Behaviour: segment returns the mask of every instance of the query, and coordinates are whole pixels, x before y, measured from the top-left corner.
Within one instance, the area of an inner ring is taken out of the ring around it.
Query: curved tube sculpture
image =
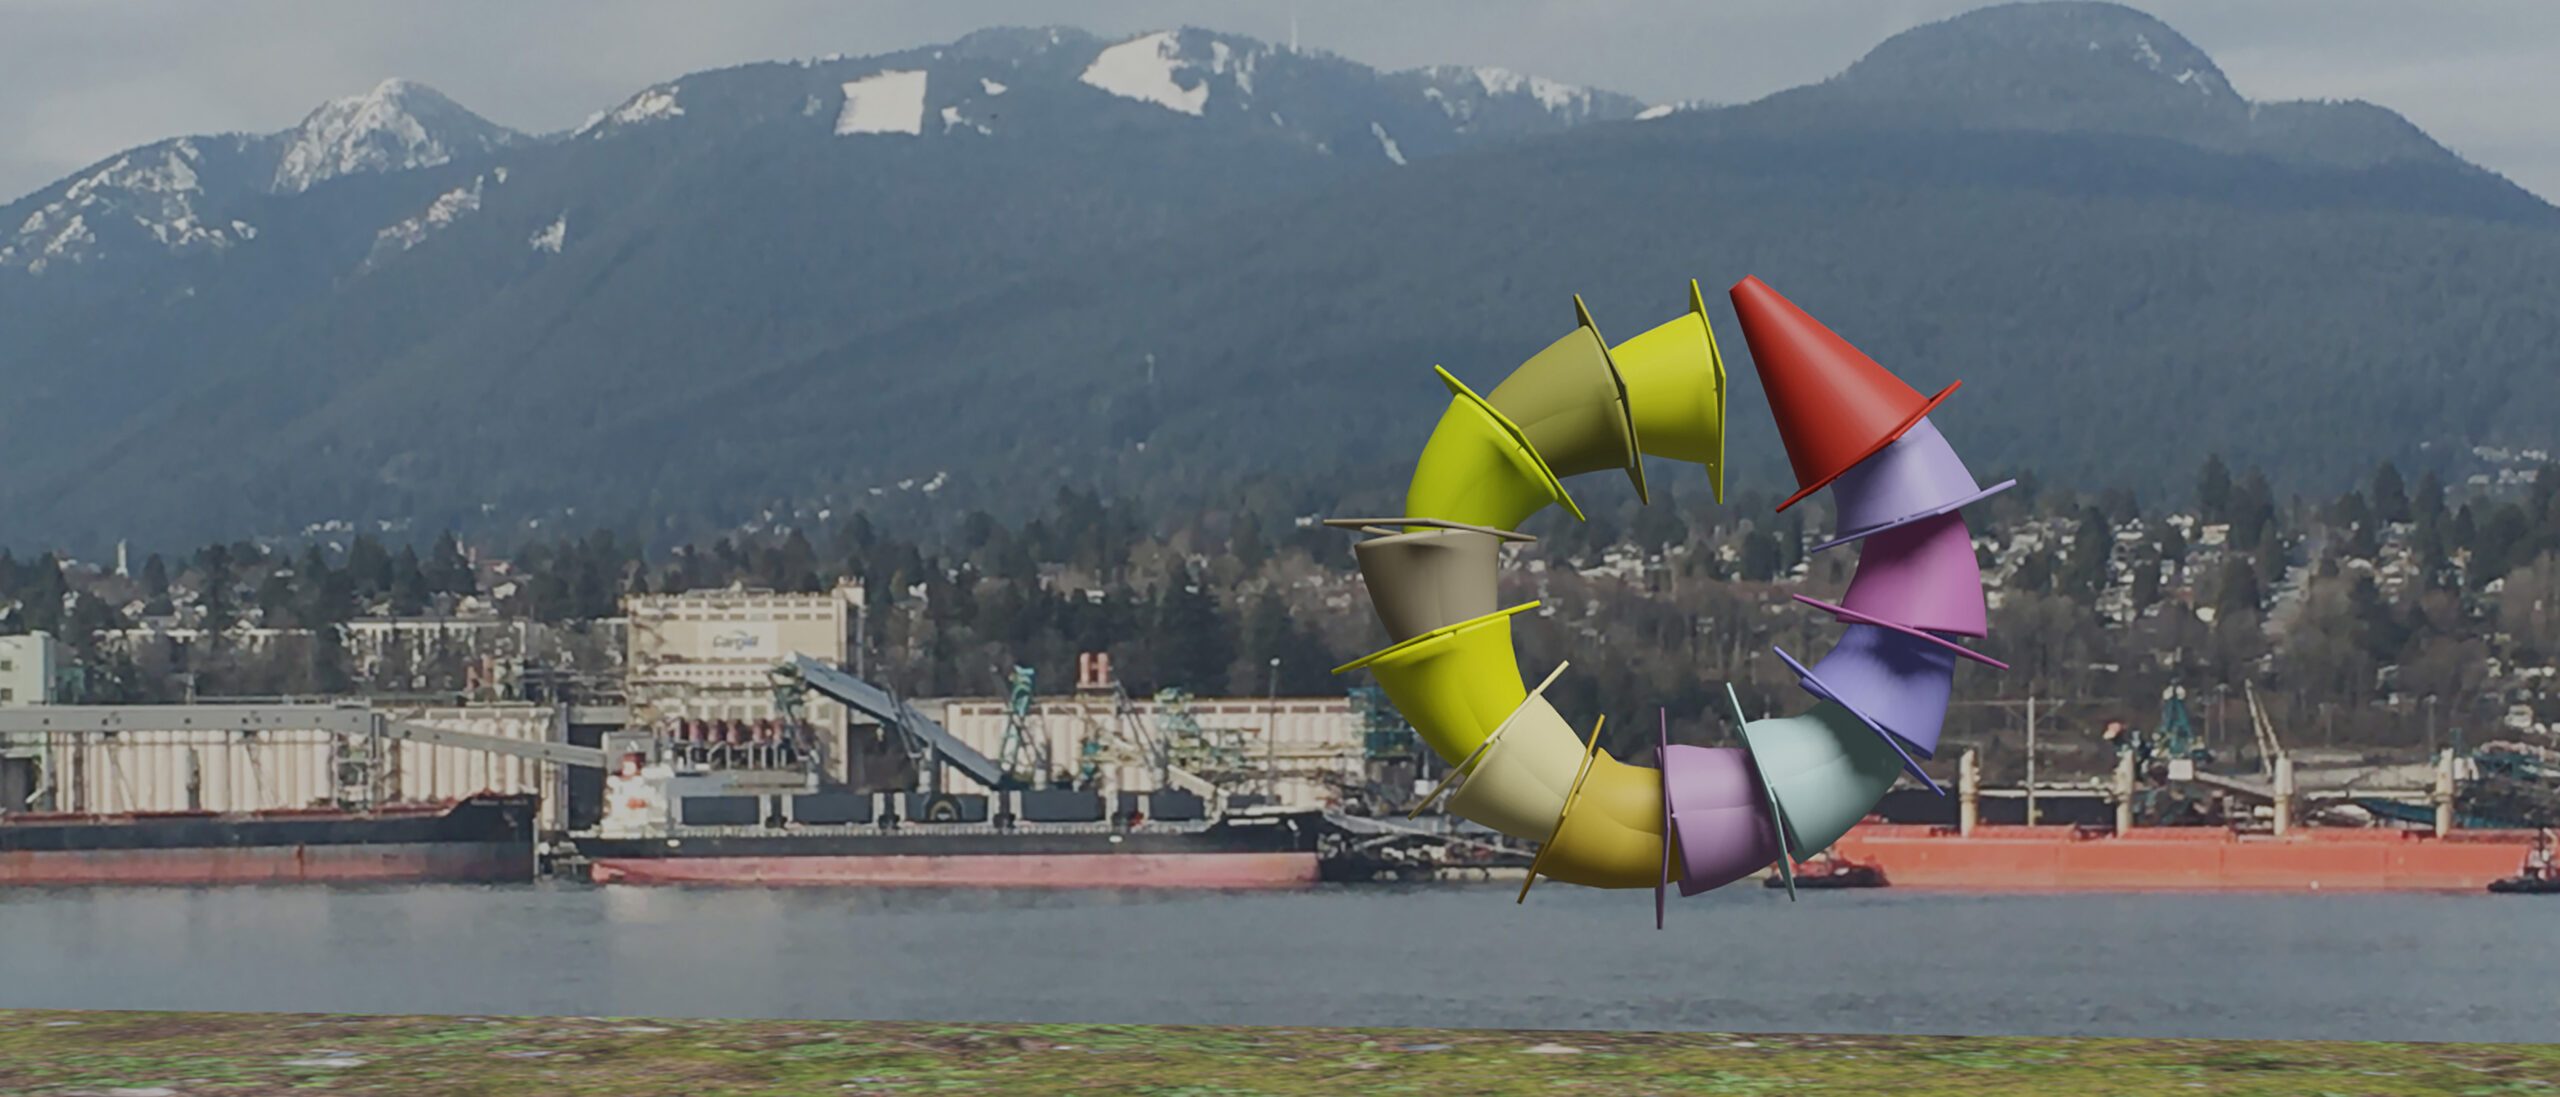
[[[1543,696],[1564,665],[1533,690],[1524,686],[1512,645],[1512,616],[1537,604],[1497,605],[1500,544],[1529,540],[1515,528],[1551,503],[1583,518],[1562,481],[1591,472],[1622,471],[1648,503],[1644,456],[1703,464],[1721,504],[1728,379],[1696,281],[1684,314],[1612,347],[1576,295],[1576,326],[1483,396],[1435,366],[1452,397],[1417,464],[1402,517],[1328,521],[1369,534],[1355,555],[1391,645],[1335,671],[1368,669],[1417,733],[1454,770],[1425,804],[1456,783],[1447,810],[1539,847],[1521,898],[1539,876],[1595,888],[1654,888],[1658,929],[1669,886],[1690,897],[1777,865],[1793,895],[1792,867],[1835,844],[1907,771],[1937,790],[1917,761],[1935,753],[1958,657],[2004,667],[1956,640],[1987,635],[1981,578],[1959,508],[2012,486],[1981,487],[1927,417],[1958,385],[1926,398],[1755,278],[1744,278],[1730,293],[1799,485],[1780,511],[1827,487],[1834,493],[1839,529],[1821,548],[1859,543],[1858,573],[1838,605],[1797,597],[1845,624],[1842,642],[1810,667],[1779,651],[1815,704],[1799,716],[1748,720],[1728,686],[1744,746],[1712,749],[1672,743],[1658,731],[1659,769],[1626,765],[1577,734]]]

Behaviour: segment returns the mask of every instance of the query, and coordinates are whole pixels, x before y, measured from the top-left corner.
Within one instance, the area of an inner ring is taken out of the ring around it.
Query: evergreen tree
[[[1270,555],[1268,546],[1264,540],[1261,520],[1253,513],[1248,511],[1239,515],[1232,524],[1230,536],[1230,552],[1249,573],[1257,571]]]
[[[477,593],[477,584],[470,564],[453,532],[449,530],[441,534],[433,549],[427,567],[428,577],[433,593],[464,595]]]
[[[2347,535],[2342,548],[2347,557],[2372,559],[2378,551],[2376,536],[2377,517],[2360,492],[2349,490],[2332,508],[2331,521],[2335,529]]]
[[[1754,531],[1746,535],[1742,542],[1739,565],[1740,577],[1747,582],[1767,582],[1773,579],[1777,571],[1781,554],[1779,546],[1779,532],[1774,531]]]
[[[1637,545],[1648,552],[1659,552],[1686,542],[1689,536],[1689,528],[1670,494],[1666,492],[1651,505],[1640,507],[1630,525],[1630,535]]]
[[[2094,507],[2084,508],[2074,536],[2067,568],[2062,577],[2062,593],[2083,605],[2090,605],[2104,588],[2109,577],[2108,564],[2113,541],[2104,512]]]
[[[204,613],[203,628],[214,636],[218,647],[222,635],[228,631],[236,619],[236,610],[232,599],[230,557],[227,547],[217,544],[200,551],[198,559],[203,588],[199,593],[199,601]]]
[[[2373,509],[2378,520],[2388,523],[2406,522],[2411,520],[2411,506],[2401,474],[2392,462],[2384,461],[2377,470],[2373,482]]]
[[[2131,583],[2130,595],[2133,607],[2138,612],[2147,609],[2158,602],[2161,586],[2161,568],[2159,560],[2147,554],[2138,554],[2134,562]]]
[[[2262,606],[2263,596],[2257,569],[2247,558],[2234,555],[2226,564],[2215,602],[2219,614],[2225,616],[2243,612],[2254,613]]]
[[[2007,589],[2026,594],[2044,594],[2053,586],[2054,578],[2050,552],[2031,552],[2026,554],[2020,566],[2006,584]]]
[[[2229,470],[2219,453],[2210,454],[2200,470],[2198,484],[2199,518],[2204,524],[2218,524],[2231,520],[2230,507],[2232,502],[2233,484]]]
[[[409,617],[423,614],[431,598],[430,584],[420,559],[413,546],[404,545],[393,563],[393,581],[390,587],[391,611],[394,616]]]
[[[780,550],[780,572],[776,589],[789,592],[813,593],[822,589],[817,573],[818,567],[817,555],[814,547],[800,530],[794,529],[787,536]],[[1001,532],[1000,528],[989,534],[990,539]]]
[[[268,571],[258,590],[257,601],[264,626],[275,628],[293,627],[294,622],[294,604],[296,593],[293,577],[288,569],[275,568]]]
[[[347,555],[345,568],[350,574],[359,597],[369,597],[388,591],[393,581],[392,558],[380,541],[367,534],[359,534],[354,539]]]
[[[1159,687],[1176,686],[1200,692],[1214,691],[1226,682],[1228,668],[1234,657],[1234,635],[1215,596],[1196,584],[1182,582],[1178,577],[1160,596],[1154,638]]]
[[[2442,521],[2445,502],[2445,486],[2441,477],[2435,470],[2430,469],[2423,473],[2410,500],[2414,520],[2422,524],[2435,524]]]
[[[158,553],[148,555],[142,570],[142,580],[146,596],[153,599],[165,597],[169,589],[169,579],[166,564]]]

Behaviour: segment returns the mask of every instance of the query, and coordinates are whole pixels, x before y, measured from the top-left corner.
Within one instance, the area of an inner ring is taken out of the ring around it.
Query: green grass
[[[1944,1094],[1972,1097],[2176,1094],[2390,1097],[2426,1094],[2560,1096],[2560,1046],[2241,1041],[1130,1026],[156,1013],[0,1012],[0,1093],[15,1097],[104,1097],[121,1092],[207,1097],[295,1093],[459,1097],[517,1094],[582,1097],[988,1094],[1216,1097],[1543,1095]]]

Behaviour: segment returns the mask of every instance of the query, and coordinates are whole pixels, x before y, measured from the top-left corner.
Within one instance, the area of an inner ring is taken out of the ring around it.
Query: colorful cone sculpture
[[[1367,667],[1421,737],[1454,768],[1415,812],[1455,785],[1449,811],[1539,845],[1520,899],[1540,876],[1601,888],[1654,887],[1658,929],[1672,883],[1687,897],[1751,875],[1772,863],[1793,900],[1793,864],[1830,848],[1908,771],[1928,780],[1913,754],[1933,754],[1942,733],[1956,656],[2001,666],[1950,638],[1987,632],[1979,570],[1958,508],[2006,486],[1983,491],[1926,417],[1956,386],[1925,398],[1755,279],[1744,278],[1732,295],[1800,487],[1780,510],[1829,485],[1838,499],[1839,540],[1861,540],[1860,569],[1839,607],[1798,596],[1849,624],[1839,645],[1812,668],[1779,651],[1818,702],[1804,715],[1750,721],[1727,686],[1744,747],[1709,749],[1670,744],[1666,712],[1658,723],[1656,768],[1626,766],[1575,734],[1543,695],[1562,667],[1532,691],[1521,690],[1509,616],[1537,604],[1495,610],[1498,546],[1519,523],[1552,502],[1581,518],[1560,477],[1622,467],[1645,496],[1644,455],[1705,464],[1721,501],[1727,378],[1694,281],[1688,313],[1610,348],[1576,297],[1578,328],[1530,360],[1486,400],[1438,370],[1452,397],[1411,481],[1405,518],[1330,522],[1379,535],[1354,549],[1392,646],[1336,671]]]
[[[1401,714],[1443,760],[1453,763],[1471,753],[1526,697],[1513,656],[1510,616],[1538,605],[1530,602],[1418,636],[1336,669],[1335,674],[1366,667]]]
[[[1490,405],[1522,431],[1531,446],[1559,478],[1616,467],[1627,472],[1642,502],[1650,499],[1637,445],[1636,422],[1631,413],[1628,388],[1580,297],[1574,296],[1578,327],[1524,363],[1485,397]]]
[[[1924,519],[1944,515],[2015,485],[2014,479],[1981,489],[1960,458],[1928,419],[1924,418],[1901,437],[1839,476],[1831,486],[1837,513],[1837,531],[1832,539],[1816,547],[1816,552]]]
[[[1434,369],[1453,395],[1419,460],[1407,493],[1407,514],[1466,525],[1511,529],[1550,503],[1562,505],[1579,520],[1584,517],[1555,474],[1517,426],[1442,368]]]
[[[1697,282],[1690,281],[1691,309],[1681,316],[1631,338],[1613,348],[1611,355],[1624,384],[1637,444],[1643,454],[1699,464],[1708,470],[1715,500],[1722,504],[1728,379]]]
[[[1822,701],[1804,715],[1751,721],[1742,729],[1746,745],[1777,803],[1789,857],[1800,863],[1829,848],[1866,815],[1899,778],[1907,762],[1900,750],[1837,702]]]
[[[1782,511],[1827,485],[1904,434],[1956,389],[1958,382],[1926,398],[1757,279],[1748,276],[1729,291],[1800,488],[1776,508]]]

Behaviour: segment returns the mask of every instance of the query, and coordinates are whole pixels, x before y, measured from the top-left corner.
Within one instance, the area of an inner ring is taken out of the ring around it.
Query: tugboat
[[[2554,866],[2554,835],[2550,828],[2541,830],[2518,875],[2492,882],[2488,886],[2489,892],[2505,894],[2560,894],[2560,869]]]
[[[1798,865],[1794,871],[1794,886],[1799,889],[1876,888],[1889,886],[1889,881],[1880,865],[1853,861],[1832,852],[1827,851]],[[1773,875],[1764,879],[1764,888],[1784,888],[1787,882],[1779,876]]]

